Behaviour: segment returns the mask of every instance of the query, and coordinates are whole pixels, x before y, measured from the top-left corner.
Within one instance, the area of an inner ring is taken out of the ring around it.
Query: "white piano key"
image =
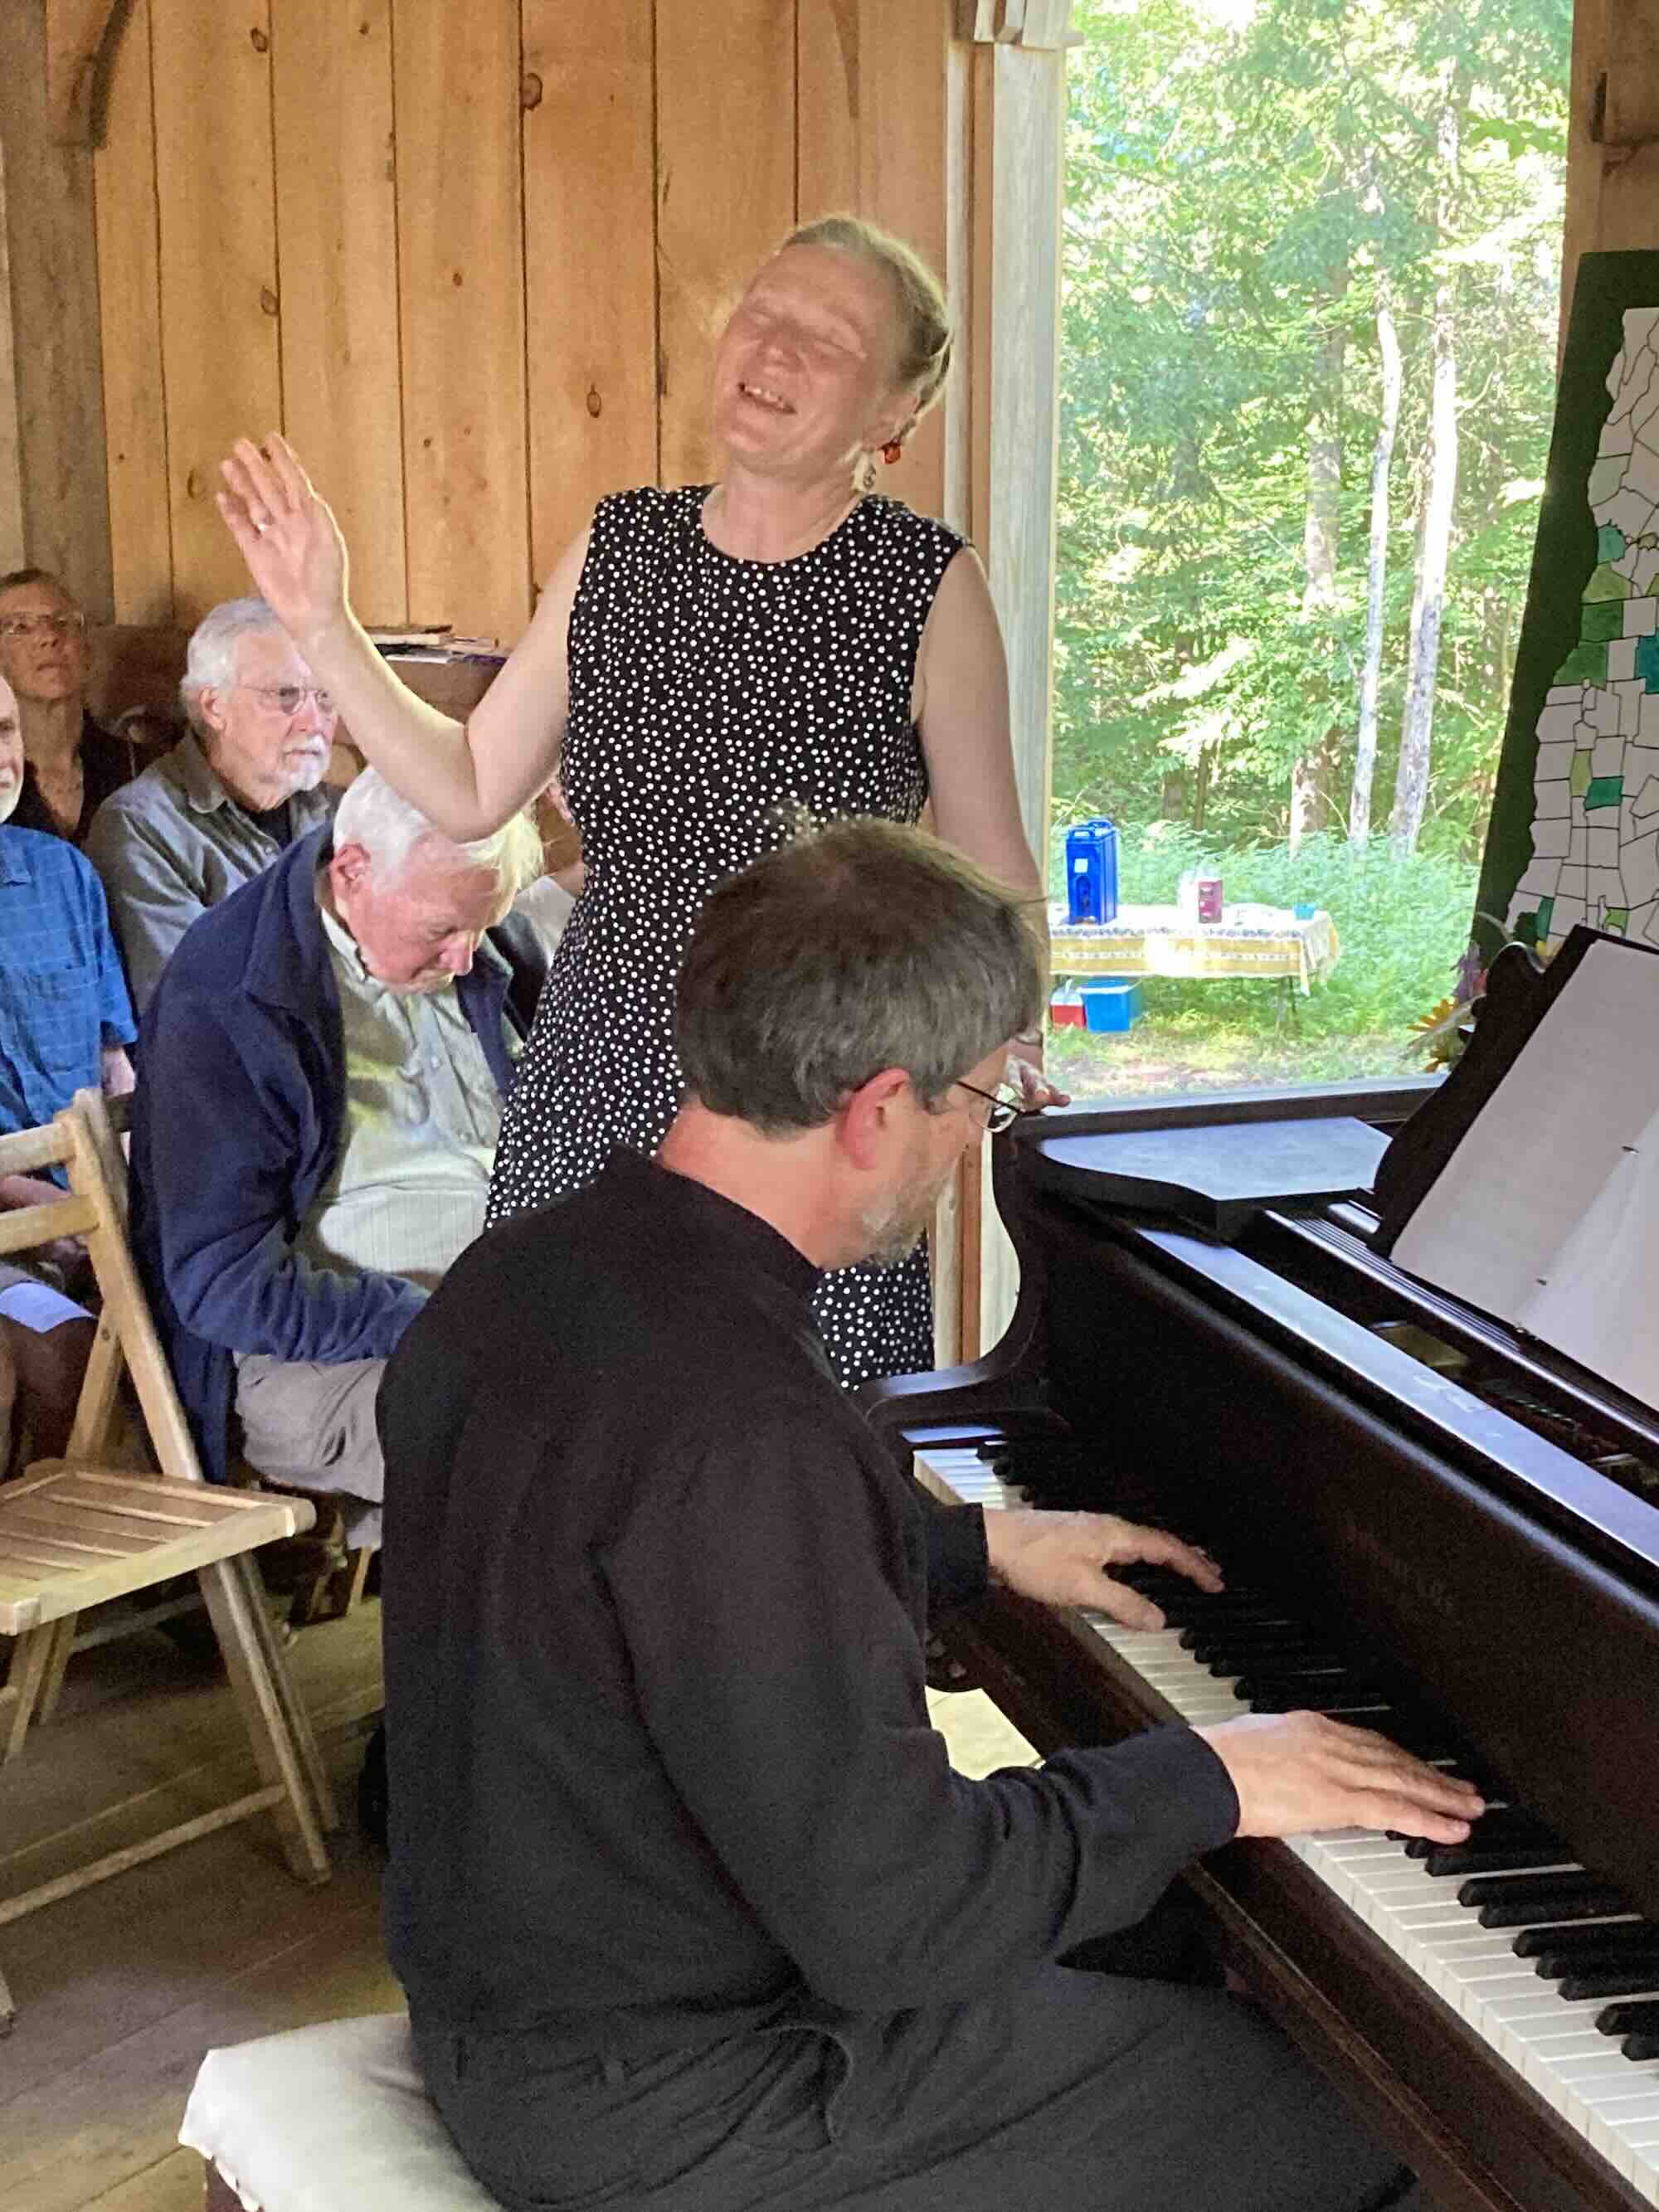
[[[1594,2021],[1609,1998],[1568,2001],[1512,1949],[1518,1929],[1483,1929],[1476,1910],[1457,1903],[1458,1876],[1436,1877],[1400,1845],[1370,1830],[1341,1828],[1286,1838],[1285,1847],[1413,1972],[1428,1994],[1449,2006],[1516,2076],[1527,2082],[1650,2203],[1659,2208],[1659,2063],[1625,2060],[1617,2039],[1599,2034]],[[1104,1646],[1171,1710],[1196,1726],[1235,1717],[1245,1710],[1227,1678],[1215,1677],[1180,1644],[1178,1630],[1138,1631],[1096,1614],[1091,1623]],[[1000,1503],[1001,1487],[972,1452],[927,1453],[929,1466],[951,1481],[975,1502]],[[1610,1924],[1629,1922],[1631,1914],[1605,1916]]]

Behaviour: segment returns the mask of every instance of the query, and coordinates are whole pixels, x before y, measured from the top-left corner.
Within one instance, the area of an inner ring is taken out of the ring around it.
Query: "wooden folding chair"
[[[0,1701],[0,1763],[20,1753],[32,1717],[51,1715],[82,1610],[195,1571],[255,1753],[261,1788],[1,1904],[0,1924],[219,1828],[268,1809],[275,1813],[287,1862],[298,1880],[321,1883],[331,1871],[321,1833],[338,1820],[307,1717],[294,1689],[251,1562],[258,1545],[308,1529],[315,1515],[308,1502],[206,1484],[126,1240],[126,1168],[101,1096],[86,1090],[47,1127],[0,1137],[0,1176],[66,1165],[70,1194],[56,1201],[0,1213],[0,1255],[70,1237],[83,1237],[103,1303],[65,1459],[37,1463],[0,1490],[0,1632],[18,1638]],[[153,1477],[110,1464],[122,1367],[130,1372],[161,1474]],[[0,2033],[10,2025],[12,2002],[0,1978]]]

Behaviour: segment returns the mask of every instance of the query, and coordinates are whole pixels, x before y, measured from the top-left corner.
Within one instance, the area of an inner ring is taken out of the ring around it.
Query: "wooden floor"
[[[19,2011],[12,2034],[0,2039],[0,2207],[12,2212],[198,2212],[201,2161],[175,2147],[177,2126],[195,2069],[206,2049],[313,2021],[398,2008],[400,1993],[386,1965],[380,1937],[379,1863],[349,1824],[331,1842],[336,1873],[328,1887],[307,1892],[288,1876],[267,1819],[243,1823],[0,1929],[0,1959]],[[78,1656],[72,1664],[60,1716],[0,1778],[0,1899],[230,1796],[239,1774],[251,1775],[228,1690],[152,1632]],[[290,1657],[348,1815],[363,1736],[380,1699],[379,1603],[370,1601],[348,1620],[304,1630]],[[1030,1760],[1031,1750],[978,1692],[932,1700],[957,1765],[970,1774]]]

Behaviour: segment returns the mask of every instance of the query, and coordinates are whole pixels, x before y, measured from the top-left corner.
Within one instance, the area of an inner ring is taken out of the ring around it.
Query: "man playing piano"
[[[1147,1560],[1218,1585],[1202,1553],[1111,1516],[933,1508],[901,1475],[832,1378],[808,1305],[818,1269],[908,1250],[960,1153],[1006,1113],[998,1094],[1006,1042],[1041,1012],[1042,957],[1013,897],[923,836],[883,823],[845,821],[727,881],[707,901],[680,975],[677,1038],[689,1092],[656,1161],[621,1150],[585,1193],[489,1232],[454,1267],[392,1360],[380,1404],[388,1476],[385,1584],[391,1799],[388,1931],[429,2088],[471,2166],[508,2208],[647,2205],[663,2212],[1005,2212],[1011,2203],[1132,2212],[1346,2212],[1421,2202],[1415,2185],[1249,2004],[1224,1992],[1071,1970],[1054,1962],[1081,1942],[1141,1919],[1185,1864],[1231,1837],[1357,1824],[1462,1840],[1479,1799],[1376,1737],[1308,1714],[1170,1729],[974,1782],[954,1773],[924,1702],[927,1620],[994,1581],[1154,1626],[1159,1616],[1109,1571]]]

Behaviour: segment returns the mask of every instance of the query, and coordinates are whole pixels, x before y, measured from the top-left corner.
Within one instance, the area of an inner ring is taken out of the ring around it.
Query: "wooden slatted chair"
[[[0,1692],[0,1765],[21,1752],[32,1719],[52,1712],[82,1611],[195,1571],[252,1743],[262,1786],[228,1803],[0,1904],[0,1925],[174,1847],[268,1809],[274,1813],[289,1867],[302,1882],[322,1883],[331,1871],[321,1832],[338,1821],[308,1719],[294,1688],[251,1562],[258,1546],[308,1529],[315,1516],[309,1502],[206,1484],[127,1243],[126,1168],[102,1097],[86,1090],[47,1127],[0,1137],[0,1176],[66,1166],[70,1194],[59,1200],[0,1213],[0,1255],[26,1250],[67,1236],[84,1238],[103,1304],[64,1460],[38,1462],[0,1490],[0,1633],[16,1638],[9,1678]],[[161,1474],[148,1476],[112,1463],[122,1369],[130,1373]],[[0,2033],[11,2024],[12,2002],[0,1978]]]

